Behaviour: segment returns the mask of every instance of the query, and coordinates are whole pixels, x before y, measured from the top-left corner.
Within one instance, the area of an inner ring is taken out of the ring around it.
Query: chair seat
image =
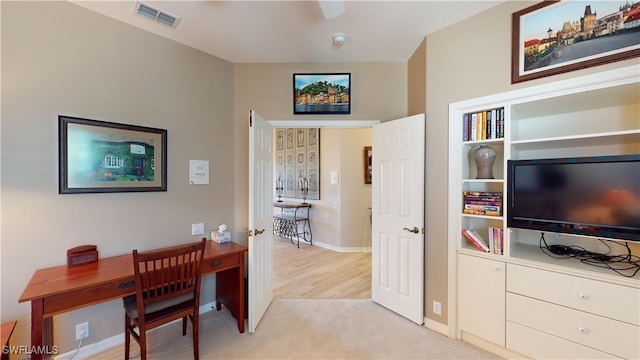
[[[187,302],[193,299],[193,291],[179,296],[155,303],[150,304],[145,307],[145,314],[149,314],[157,312],[179,304]],[[133,318],[138,318],[138,312],[137,308],[136,295],[131,295],[123,298],[124,307],[129,316]]]

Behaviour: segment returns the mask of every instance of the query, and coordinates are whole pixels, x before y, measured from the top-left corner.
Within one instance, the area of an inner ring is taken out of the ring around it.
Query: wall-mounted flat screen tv
[[[640,154],[632,155],[526,160],[508,160],[507,183],[507,227],[625,240],[640,241]]]

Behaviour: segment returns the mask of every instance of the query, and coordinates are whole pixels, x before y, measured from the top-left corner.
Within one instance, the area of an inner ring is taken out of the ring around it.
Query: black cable
[[[626,241],[623,245],[617,241],[597,239],[609,249],[607,253],[597,253],[589,251],[577,245],[548,245],[544,236],[544,232],[542,232],[539,242],[539,246],[542,252],[548,256],[559,259],[575,258],[588,265],[609,269],[620,275],[627,277],[634,277],[640,270],[640,257],[631,253],[631,249]],[[613,250],[610,243],[626,247],[626,254],[612,254]],[[634,271],[630,274],[626,274],[622,271]]]

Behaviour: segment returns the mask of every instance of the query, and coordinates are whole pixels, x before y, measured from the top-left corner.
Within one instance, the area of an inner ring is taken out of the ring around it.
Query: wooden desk
[[[51,349],[53,338],[53,316],[65,312],[87,306],[127,296],[135,293],[134,282],[134,274],[132,254],[118,256],[100,259],[97,263],[88,264],[70,268],[65,265],[56,267],[36,270],[21,296],[19,302],[31,301],[31,345],[37,349]],[[206,242],[202,274],[217,273],[216,284],[216,306],[218,310],[223,303],[238,320],[238,330],[244,332],[245,307],[244,274],[244,257],[247,247],[231,242],[219,244],[210,240]],[[49,354],[39,354],[31,353],[31,359],[39,359]]]
[[[312,245],[312,235],[310,223],[310,216],[309,212],[312,204],[306,203],[273,202],[273,206],[276,208],[281,208],[280,213],[275,213],[273,216],[273,231],[275,235],[291,239],[293,244],[296,238],[298,249],[301,238]],[[299,222],[302,226],[302,232],[299,228]]]
[[[0,341],[2,345],[2,351],[0,359],[4,360],[8,360],[10,351],[4,351],[9,345],[10,338],[17,322],[18,321],[9,321],[11,322],[1,323],[1,330]]]

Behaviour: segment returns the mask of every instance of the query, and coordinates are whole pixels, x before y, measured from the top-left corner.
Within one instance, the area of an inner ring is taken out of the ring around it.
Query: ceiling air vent
[[[144,3],[137,1],[134,10],[134,12],[138,14],[170,27],[175,28],[180,20],[180,18],[176,16],[169,14],[166,12],[154,7]]]

